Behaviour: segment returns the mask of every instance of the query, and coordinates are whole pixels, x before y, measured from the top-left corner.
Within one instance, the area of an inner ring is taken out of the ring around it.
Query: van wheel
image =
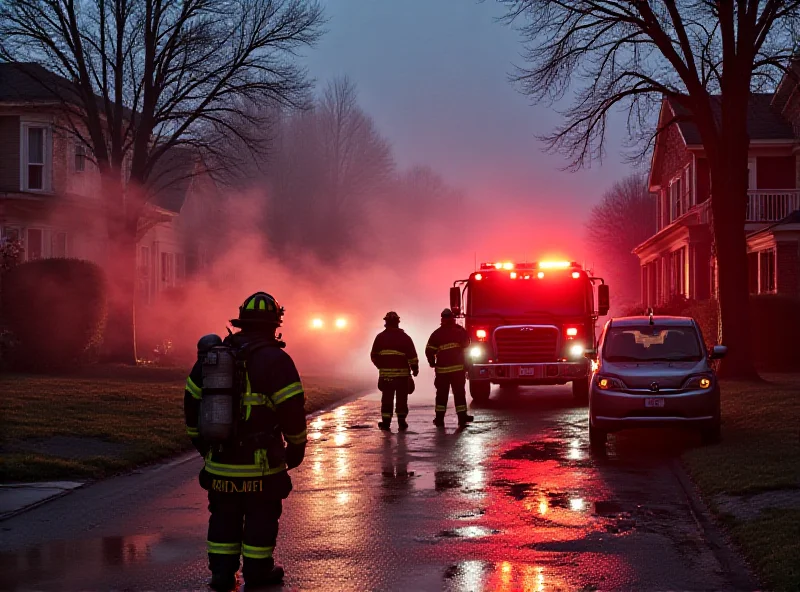
[[[589,434],[590,450],[594,453],[605,453],[607,438],[607,432],[593,427],[590,419],[589,428]]]
[[[491,387],[490,381],[486,380],[469,380],[469,389],[472,400],[479,403],[488,401],[490,397]]]
[[[711,425],[701,430],[701,440],[704,445],[710,445],[719,443],[721,440],[721,422],[718,416]]]
[[[578,402],[582,404],[588,403],[589,397],[589,378],[575,379],[572,383],[572,391],[574,399]]]

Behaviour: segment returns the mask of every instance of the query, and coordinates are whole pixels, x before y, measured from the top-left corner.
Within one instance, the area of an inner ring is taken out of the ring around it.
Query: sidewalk
[[[4,520],[29,509],[56,498],[67,494],[84,485],[84,482],[68,481],[53,481],[49,482],[21,483],[0,485],[0,521]]]

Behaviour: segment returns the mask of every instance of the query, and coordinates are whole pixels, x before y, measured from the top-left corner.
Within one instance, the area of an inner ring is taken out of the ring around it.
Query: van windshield
[[[613,327],[609,329],[603,344],[603,358],[610,362],[673,361],[700,361],[703,356],[702,349],[697,331],[692,327],[647,325],[640,327],[635,326]]]

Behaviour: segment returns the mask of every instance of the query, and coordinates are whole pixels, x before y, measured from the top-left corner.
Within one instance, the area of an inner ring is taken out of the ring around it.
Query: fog
[[[348,374],[372,372],[368,350],[387,310],[397,310],[421,355],[428,335],[434,330],[453,281],[465,278],[481,261],[559,259],[576,260],[591,267],[594,257],[583,241],[586,217],[605,189],[631,171],[617,152],[622,136],[612,134],[608,156],[602,166],[578,173],[562,172],[563,158],[544,154],[536,135],[552,130],[559,114],[527,103],[508,81],[508,74],[519,59],[520,44],[516,32],[493,21],[501,13],[494,3],[408,1],[328,0],[328,31],[319,45],[303,57],[316,81],[312,111],[279,114],[269,155],[258,160],[236,190],[225,189],[228,215],[233,217],[212,267],[190,280],[178,298],[165,301],[140,316],[139,336],[169,338],[184,359],[199,336],[208,332],[222,333],[245,296],[260,289],[273,294],[286,309],[283,337],[302,372]],[[331,123],[325,94],[345,83],[353,92],[350,115]],[[334,124],[345,130],[356,129],[358,138],[346,152],[328,147]],[[347,330],[334,330],[333,321],[340,317],[347,319]],[[315,316],[326,320],[321,331],[309,327]],[[341,151],[351,155],[349,162],[331,159]]]

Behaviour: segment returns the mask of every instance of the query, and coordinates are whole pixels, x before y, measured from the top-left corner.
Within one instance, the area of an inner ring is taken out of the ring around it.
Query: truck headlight
[[[578,358],[582,357],[584,353],[585,349],[583,345],[579,344],[575,344],[569,347],[569,352],[571,357]]]
[[[483,356],[483,351],[481,347],[475,346],[470,349],[469,354],[470,358],[474,360],[476,360]]]

